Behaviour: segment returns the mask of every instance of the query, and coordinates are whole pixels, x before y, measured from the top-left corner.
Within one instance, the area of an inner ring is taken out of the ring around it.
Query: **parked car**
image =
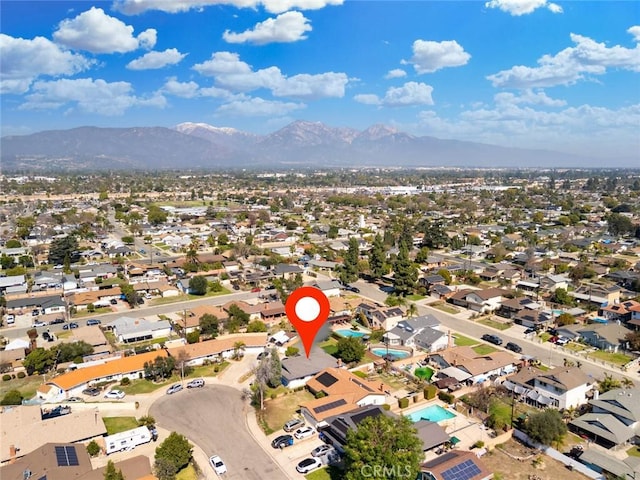
[[[315,448],[311,451],[311,455],[314,457],[321,457],[335,449],[332,446],[327,444],[323,444]]]
[[[63,326],[63,330],[66,330],[79,328],[79,327],[78,323],[74,322],[69,322],[71,323],[66,324]]]
[[[82,391],[83,394],[91,396],[98,396],[100,393],[100,389],[94,387],[90,387]]]
[[[317,458],[313,457],[309,457],[304,459],[297,464],[296,469],[300,473],[305,474],[314,470],[318,468],[322,467],[322,462]]]
[[[40,310],[39,309],[35,309],[33,310],[32,311],[32,316],[38,316],[40,314]]]
[[[313,427],[309,426],[305,426],[305,427],[300,428],[294,433],[294,437],[297,439],[302,439],[307,438],[315,434],[317,432],[316,431]]]
[[[102,322],[98,319],[89,319],[88,321],[87,319],[86,325],[89,326],[100,325],[101,323]]]
[[[111,299],[110,302],[110,304],[115,305],[117,305],[118,301],[117,303],[117,299]]]
[[[256,293],[261,291],[261,288],[257,287],[255,287],[251,289],[251,292]]]
[[[49,324],[50,325],[61,324],[65,323],[65,322],[64,318],[55,318],[55,319],[50,321]]]
[[[42,327],[47,326],[47,323],[43,321],[37,321],[32,324],[33,329],[34,328],[38,327]]]
[[[486,341],[496,345],[500,345],[504,342],[503,341],[499,336],[492,334],[483,334],[481,338]]]
[[[295,418],[286,422],[284,426],[284,431],[289,432],[293,431],[305,425],[305,421],[299,418]]]
[[[15,322],[15,315],[11,314],[10,314],[8,315],[7,316],[7,324],[14,324]]]
[[[200,388],[204,386],[205,385],[205,381],[202,379],[194,379],[190,381],[189,381],[186,386],[188,388]]]
[[[215,472],[219,475],[221,475],[227,472],[227,468],[223,461],[222,460],[218,455],[214,455],[210,457],[209,461],[211,465]]]
[[[170,395],[171,394],[181,391],[183,388],[181,384],[175,384],[173,385],[167,389],[166,394]]]
[[[538,333],[536,332],[538,331],[534,328],[532,327],[528,327],[524,332],[525,335],[530,334]]]
[[[282,449],[294,444],[294,440],[292,435],[280,435],[273,440],[271,444],[273,448],[278,448]]]
[[[522,348],[518,345],[513,342],[508,342],[505,346],[505,348],[512,351],[516,353],[520,353],[522,352]]]
[[[42,335],[43,339],[49,342],[53,342],[55,340],[54,335],[47,331],[46,331],[42,333]]]
[[[111,399],[121,399],[125,397],[125,393],[124,392],[120,390],[114,389],[115,390],[111,390],[104,395],[104,398]]]
[[[571,341],[567,338],[562,336],[558,336],[556,342],[554,342],[558,345],[564,346],[565,345]]]
[[[75,403],[80,403],[85,401],[82,398],[78,397],[70,397],[65,400],[64,401],[64,402]]]

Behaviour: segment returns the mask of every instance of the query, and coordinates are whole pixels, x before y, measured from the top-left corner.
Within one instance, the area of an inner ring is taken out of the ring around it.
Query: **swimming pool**
[[[382,347],[383,348],[375,348],[370,351],[376,356],[383,357],[387,355],[387,354],[392,357],[396,360],[408,358],[410,356],[410,352],[405,351]]]
[[[426,420],[434,422],[438,422],[450,419],[455,417],[456,415],[448,410],[444,408],[439,405],[431,405],[422,409],[407,415],[413,423],[423,420]]]
[[[360,330],[342,329],[340,330],[336,330],[337,334],[343,337],[362,337],[369,334],[368,332],[364,332]]]

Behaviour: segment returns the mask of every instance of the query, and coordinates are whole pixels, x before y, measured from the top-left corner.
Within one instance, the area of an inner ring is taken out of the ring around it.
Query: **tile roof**
[[[144,363],[153,361],[157,356],[166,357],[168,353],[164,350],[156,350],[156,351],[120,358],[119,359],[106,361],[102,364],[81,368],[71,371],[50,379],[47,383],[57,386],[63,390],[67,391],[75,387],[83,385],[96,379],[108,376],[141,371],[144,369]]]
[[[215,339],[168,349],[169,355],[176,358],[184,351],[189,359],[195,359],[220,354],[226,351],[233,350],[235,342],[243,342],[246,347],[264,347],[267,342],[267,333],[248,333],[218,337]]]

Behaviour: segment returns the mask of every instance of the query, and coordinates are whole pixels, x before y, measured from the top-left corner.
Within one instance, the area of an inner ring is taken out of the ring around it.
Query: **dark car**
[[[538,331],[534,328],[532,327],[528,327],[524,332],[525,335],[530,334],[538,333],[536,332]]]
[[[102,322],[98,319],[88,319],[86,323],[87,326],[91,326],[100,325],[101,323]]]
[[[352,286],[346,286],[345,289],[352,292],[357,294],[361,292],[360,291],[359,288]]]
[[[117,305],[117,299],[111,299],[110,302],[110,304],[115,305]]]
[[[522,348],[518,345],[512,342],[508,342],[505,346],[505,348],[512,351],[516,353],[520,353],[522,352]]]
[[[497,345],[500,345],[504,342],[501,338],[496,335],[492,334],[486,334],[482,335],[482,340],[484,340],[490,343]]]
[[[69,322],[71,323],[66,324],[63,326],[63,330],[66,330],[79,328],[79,327],[78,323],[74,322]]]
[[[291,445],[293,445],[294,440],[292,435],[280,435],[273,440],[271,444],[273,448],[278,448],[282,449],[287,447]]]
[[[100,389],[94,387],[90,387],[82,391],[83,394],[91,396],[98,396],[100,393]]]
[[[62,318],[57,318],[55,319],[50,321],[49,324],[49,325],[60,324],[65,323],[65,320]]]

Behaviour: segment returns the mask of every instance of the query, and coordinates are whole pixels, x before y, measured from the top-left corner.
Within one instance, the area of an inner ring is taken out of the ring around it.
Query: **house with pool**
[[[469,384],[478,384],[501,376],[510,374],[516,371],[516,366],[517,360],[512,354],[502,351],[497,351],[482,355],[477,353],[470,346],[459,346],[444,351],[438,352],[430,356],[430,361],[434,363],[442,369],[453,367],[464,372],[470,376],[465,381]]]
[[[403,319],[404,313],[402,309],[398,307],[387,307],[378,305],[374,305],[364,302],[358,305],[355,310],[356,315],[363,314],[369,325],[372,329],[383,329],[386,331],[393,329],[397,324],[397,323]]]
[[[395,327],[383,335],[383,344],[391,346],[398,346],[414,348],[419,348],[428,352],[434,352],[445,349],[448,344],[448,336],[439,330],[440,322],[435,316],[429,314],[427,315],[405,319],[397,323]]]

